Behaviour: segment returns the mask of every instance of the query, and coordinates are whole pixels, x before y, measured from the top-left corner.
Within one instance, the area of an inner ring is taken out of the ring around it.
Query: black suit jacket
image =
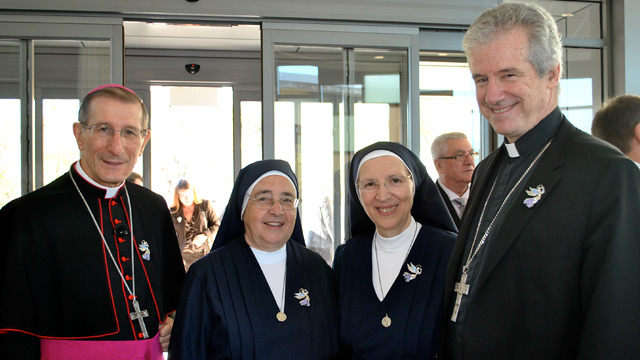
[[[446,206],[454,221],[454,222],[459,229],[461,225],[461,219],[458,215],[455,208],[444,189],[442,187],[437,179],[436,184],[436,185],[442,196]]]
[[[640,173],[632,162],[611,146],[579,130],[564,119],[553,140],[524,187],[545,186],[545,192],[540,201],[530,209],[522,203],[528,196],[524,191],[516,194],[514,205],[505,211],[505,219],[494,242],[488,245],[484,268],[471,285],[478,291],[469,304],[462,330],[463,356],[467,359],[640,359],[640,307],[637,302],[640,297],[640,218]],[[465,245],[472,232],[473,214],[482,208],[483,194],[505,150],[500,148],[479,164],[476,170],[466,215],[448,267],[445,285],[445,325],[449,323],[455,298],[454,283],[459,280]]]

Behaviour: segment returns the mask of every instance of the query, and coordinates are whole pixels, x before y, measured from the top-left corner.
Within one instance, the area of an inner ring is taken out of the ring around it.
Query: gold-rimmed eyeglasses
[[[110,138],[114,136],[116,132],[119,133],[123,141],[129,144],[139,144],[142,139],[147,133],[149,129],[140,129],[132,127],[127,127],[120,129],[116,129],[109,125],[105,124],[100,124],[86,125],[85,123],[79,122],[82,126],[90,131],[91,135],[101,139],[106,139]]]
[[[466,153],[460,152],[453,156],[438,157],[438,159],[454,159],[457,161],[464,161],[467,157],[471,157],[476,160],[479,154],[475,151],[471,151]]]
[[[257,208],[263,210],[267,210],[271,209],[274,205],[276,201],[279,202],[281,207],[285,210],[292,210],[298,207],[301,200],[293,197],[283,197],[277,200],[273,199],[272,197],[264,196],[260,196],[256,198],[249,197],[255,204]]]

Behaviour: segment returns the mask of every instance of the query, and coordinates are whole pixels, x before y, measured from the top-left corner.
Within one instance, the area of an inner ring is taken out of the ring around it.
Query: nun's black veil
[[[254,162],[241,170],[237,177],[228,203],[212,247],[212,251],[221,247],[232,241],[241,238],[245,231],[244,223],[241,219],[241,213],[242,205],[246,191],[259,177],[268,172],[274,170],[280,171],[287,175],[293,182],[297,193],[299,194],[297,179],[287,162],[280,160],[275,160],[271,159]],[[298,207],[295,224],[291,239],[305,246]]]
[[[422,224],[457,233],[457,228],[436,186],[427,173],[425,166],[415,154],[401,144],[390,142],[378,142],[357,151],[352,160],[350,168],[349,191],[350,217],[350,237],[355,237],[362,234],[372,234],[376,227],[366,213],[357,196],[356,179],[358,167],[364,156],[375,150],[388,150],[401,157],[411,171],[415,185],[415,191],[411,213],[416,221]]]

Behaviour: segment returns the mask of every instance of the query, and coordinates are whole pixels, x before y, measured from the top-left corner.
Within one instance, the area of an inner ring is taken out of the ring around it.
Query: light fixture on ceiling
[[[572,13],[565,13],[560,15],[563,17],[572,17],[575,15]]]
[[[380,55],[376,55],[378,56],[374,56],[374,59],[378,59],[379,60],[384,59],[384,56]]]

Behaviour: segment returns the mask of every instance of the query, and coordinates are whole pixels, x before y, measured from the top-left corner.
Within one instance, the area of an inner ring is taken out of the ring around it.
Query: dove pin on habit
[[[408,271],[410,272],[404,272],[403,276],[405,280],[405,282],[410,282],[410,281],[415,279],[416,277],[422,273],[422,269],[421,265],[415,265],[411,262],[407,264]]]
[[[538,186],[534,188],[530,187],[529,190],[526,190],[527,195],[531,196],[530,198],[526,198],[523,202],[528,208],[532,208],[541,198],[544,193],[545,193],[545,189],[543,185],[538,185]]]

